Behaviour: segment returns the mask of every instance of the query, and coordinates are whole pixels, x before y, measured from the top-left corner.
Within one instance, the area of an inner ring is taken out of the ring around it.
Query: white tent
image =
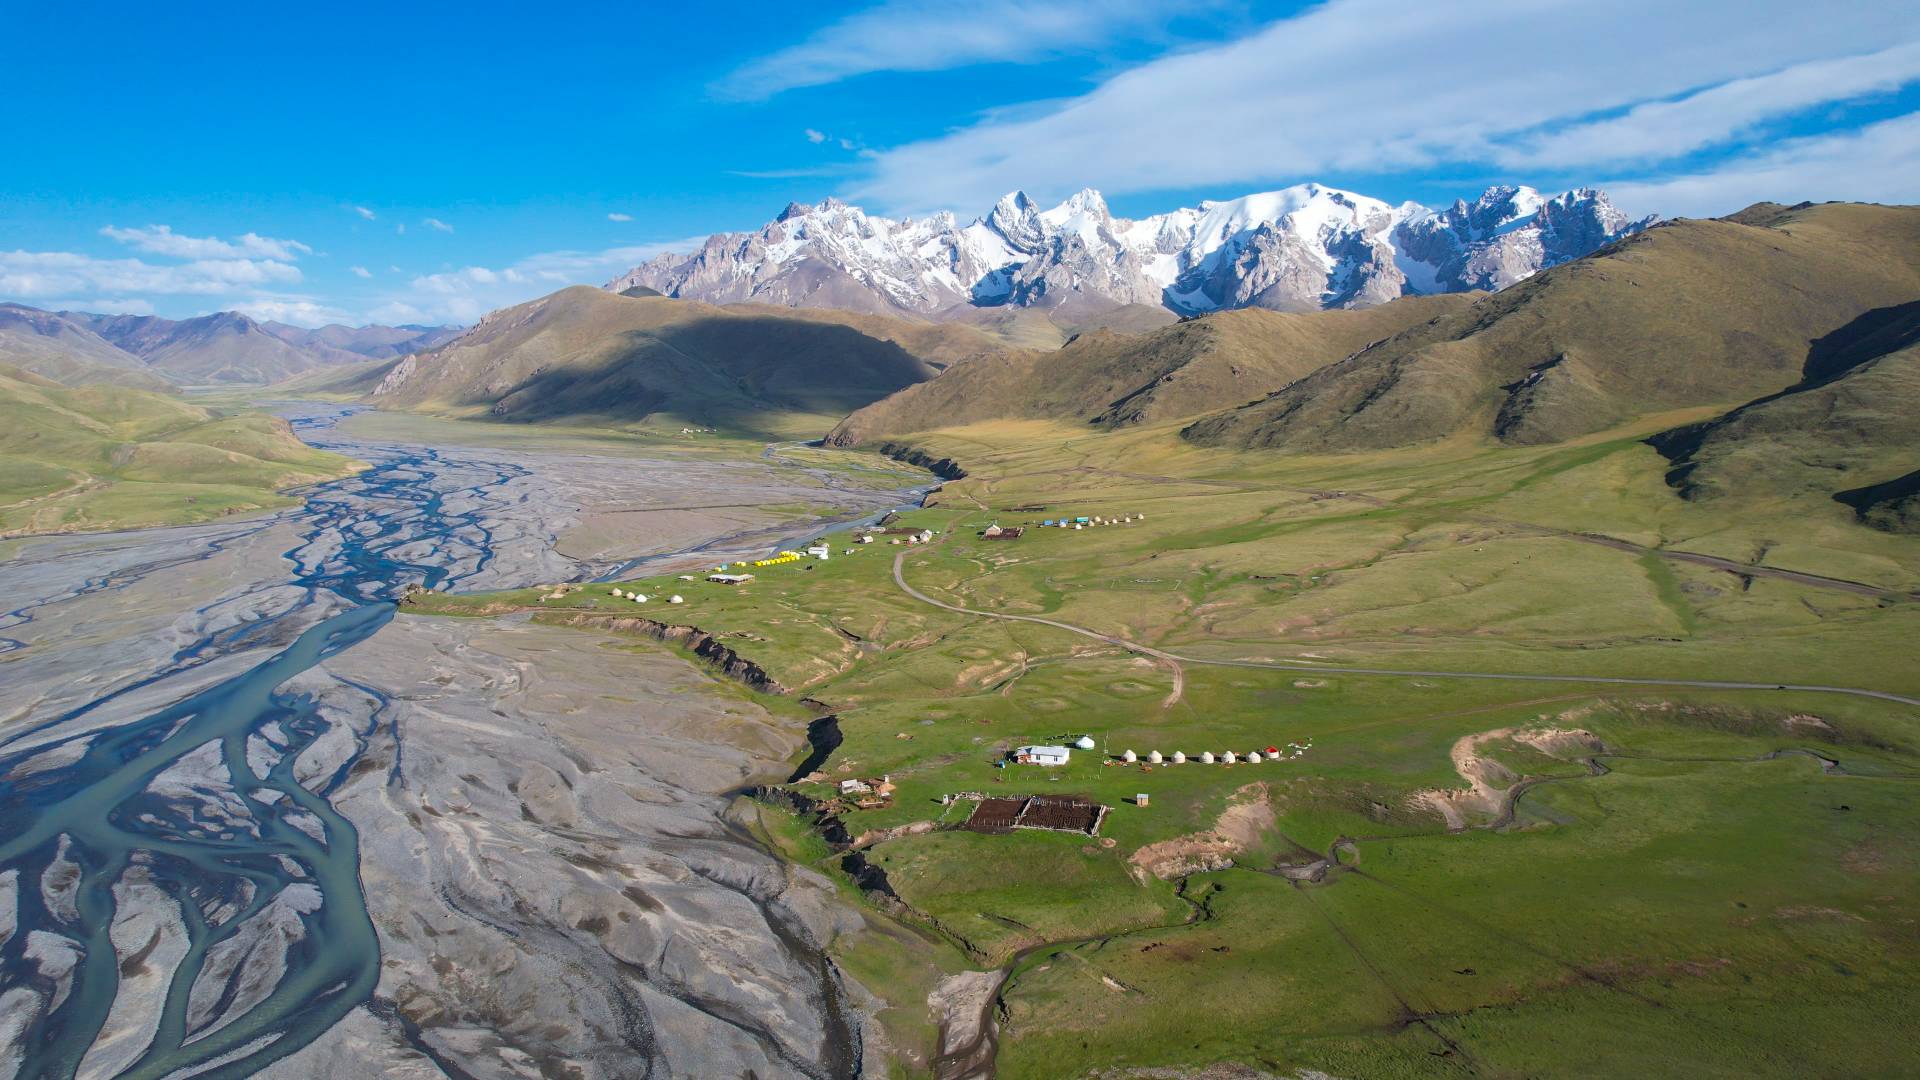
[[[1152,764],[1160,764],[1163,760],[1161,753],[1156,750],[1148,752],[1147,761]]]
[[[1091,750],[1095,748],[1097,744],[1091,736],[1084,735],[1075,740],[1074,747],[1081,750]]]
[[[1246,760],[1250,763],[1260,763],[1263,759],[1262,755],[1259,751],[1248,752]]]
[[[1236,752],[1228,751],[1223,754],[1221,759],[1223,763],[1230,764],[1236,763],[1237,759]]]
[[[1207,764],[1215,763],[1215,755],[1209,751],[1203,751],[1199,757],[1200,763]]]
[[[1128,763],[1132,763],[1138,760],[1136,753],[1130,749],[1124,751],[1121,756],[1121,760]]]
[[[677,594],[670,597],[669,602],[671,604],[680,604],[684,602],[682,597]]]
[[[1183,752],[1179,751],[1174,751],[1170,758],[1170,762],[1175,764],[1184,763],[1187,759]]]

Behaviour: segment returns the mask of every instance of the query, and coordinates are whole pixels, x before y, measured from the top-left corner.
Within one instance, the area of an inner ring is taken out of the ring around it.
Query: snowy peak
[[[1501,185],[1437,211],[1411,202],[1395,205],[1354,192],[1308,183],[1131,220],[1115,217],[1100,192],[1087,187],[1045,210],[1023,191],[1011,191],[966,227],[949,211],[918,220],[879,218],[831,197],[815,205],[794,203],[758,232],[715,235],[693,254],[659,256],[608,284],[617,293],[641,284],[670,296],[725,302],[745,301],[933,315],[964,307],[1011,305],[1092,309],[1129,304],[1159,304],[1182,314],[1245,306],[1295,310],[1366,306],[1407,294],[1503,288],[1549,266],[1578,257],[1657,220],[1630,221],[1600,191],[1582,187],[1548,197],[1530,187]]]

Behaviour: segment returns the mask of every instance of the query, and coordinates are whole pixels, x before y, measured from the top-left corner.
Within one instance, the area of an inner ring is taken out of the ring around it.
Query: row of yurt
[[[1266,760],[1278,760],[1280,755],[1272,753],[1263,754],[1259,751],[1251,751],[1242,756],[1231,750],[1218,755],[1210,751],[1203,751],[1193,760],[1203,764],[1213,764],[1260,763]],[[1130,748],[1120,755],[1119,760],[1125,763],[1133,763],[1143,761],[1148,764],[1181,764],[1190,760],[1182,751],[1176,751],[1164,756],[1158,750],[1150,751],[1143,758]]]

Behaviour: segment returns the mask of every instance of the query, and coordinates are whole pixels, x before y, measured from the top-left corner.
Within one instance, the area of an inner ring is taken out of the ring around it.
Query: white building
[[[1050,746],[1035,745],[1015,748],[1014,759],[1017,763],[1047,766],[1065,766],[1071,757],[1069,748],[1061,746]]]

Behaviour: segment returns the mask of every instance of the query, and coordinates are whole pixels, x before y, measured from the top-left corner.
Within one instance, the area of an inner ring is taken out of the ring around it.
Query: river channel
[[[403,589],[480,589],[593,578],[689,552],[759,551],[817,523],[694,518],[675,508],[805,501],[852,521],[918,495],[774,463],[723,463],[363,441],[337,428],[350,409],[299,406],[285,411],[307,441],[369,462],[368,471],[313,489],[303,507],[255,520],[21,542],[0,570],[0,1078],[489,1075],[849,1075],[862,1066],[857,994],[824,957],[824,943],[846,923],[830,889],[750,846],[724,794],[779,767],[799,736],[745,700],[700,693],[705,676],[673,658],[569,630],[394,616]],[[560,555],[561,536],[606,505],[672,515],[674,535],[608,549],[598,558]]]

